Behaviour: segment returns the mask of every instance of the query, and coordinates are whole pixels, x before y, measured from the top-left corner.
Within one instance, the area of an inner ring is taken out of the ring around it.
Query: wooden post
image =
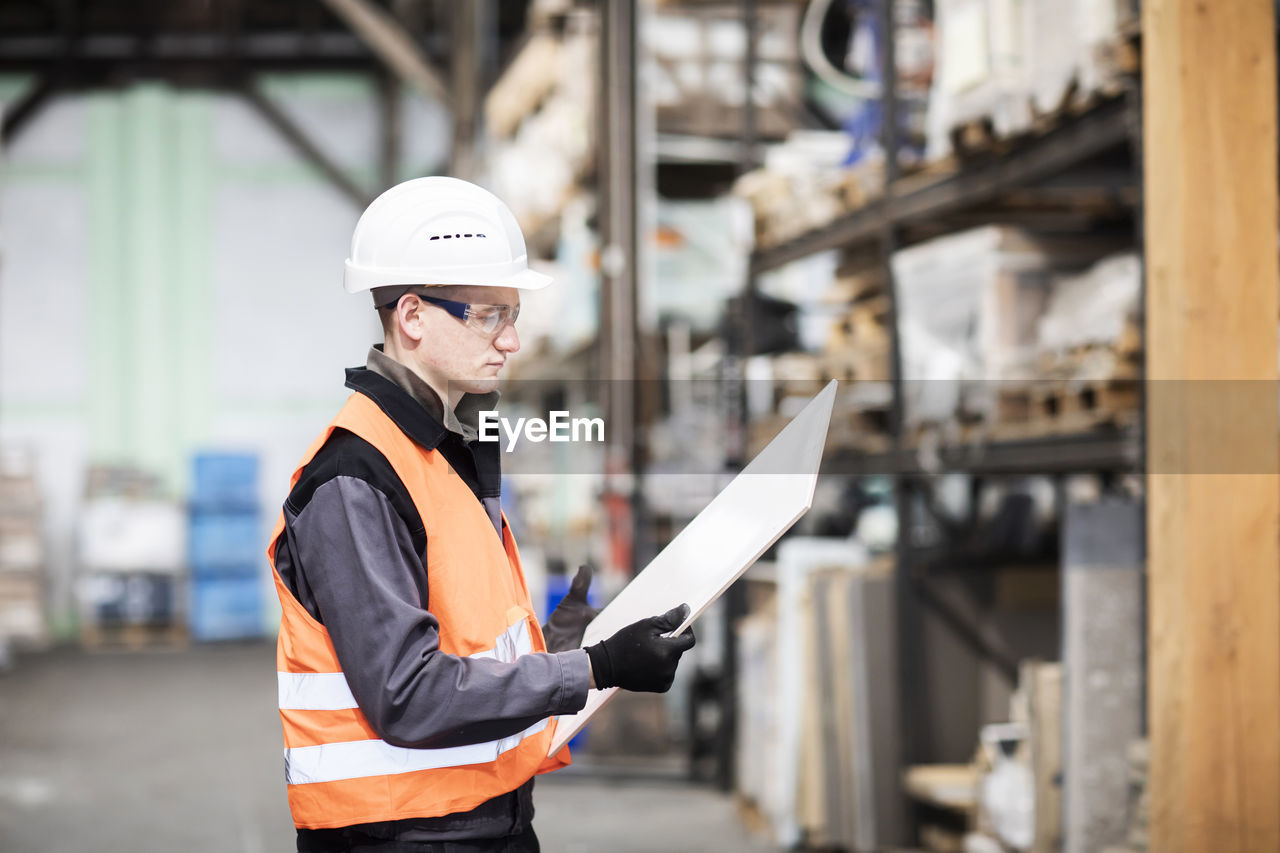
[[[1280,273],[1277,261],[1277,105],[1274,13],[1271,0],[1143,0],[1144,178],[1147,264],[1149,673],[1151,851],[1275,852],[1280,849],[1280,481],[1277,477],[1277,325],[1280,314]]]

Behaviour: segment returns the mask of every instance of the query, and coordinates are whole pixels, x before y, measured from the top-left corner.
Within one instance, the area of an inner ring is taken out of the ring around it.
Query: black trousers
[[[381,839],[371,837],[357,831],[345,830],[333,830],[331,834],[327,832],[322,842],[313,833],[305,840],[300,836],[297,850],[301,853],[540,853],[540,845],[531,824],[521,834],[503,838],[478,840],[421,842]]]

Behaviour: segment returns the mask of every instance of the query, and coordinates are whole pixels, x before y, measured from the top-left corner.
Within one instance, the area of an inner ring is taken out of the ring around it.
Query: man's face
[[[456,400],[459,390],[469,393],[487,393],[497,388],[499,373],[508,357],[519,350],[520,344],[514,324],[505,321],[493,334],[483,334],[449,313],[443,307],[419,301],[419,313],[424,329],[423,345],[417,351],[422,366],[444,386],[448,388],[449,395]],[[460,302],[490,305],[505,305],[515,309],[520,303],[519,291],[514,288],[471,286],[436,286],[423,291],[431,296]]]

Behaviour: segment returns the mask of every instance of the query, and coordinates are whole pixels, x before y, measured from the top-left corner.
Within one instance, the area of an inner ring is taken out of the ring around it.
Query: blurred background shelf
[[[893,475],[926,476],[956,472],[976,475],[1056,475],[1076,473],[1137,473],[1143,470],[1141,435],[1137,429],[1123,430],[1102,430],[1083,434],[1054,436],[1014,441],[975,442],[964,445],[940,445],[923,449],[909,448],[881,453],[863,453],[853,450],[834,449],[824,459],[823,472],[835,475]]]
[[[1139,122],[1134,95],[1111,98],[1080,115],[1063,115],[1058,125],[1036,135],[1016,138],[985,156],[901,178],[889,185],[884,196],[819,228],[752,252],[750,272],[757,275],[818,252],[881,242],[887,228],[900,228],[899,247],[937,233],[956,217],[968,214],[968,223],[1009,221],[1044,213],[1102,212],[1129,216],[1138,202],[1139,184],[1132,167],[1114,166],[1114,159],[1127,160]],[[1044,185],[1079,170],[1078,181],[1062,186]]]

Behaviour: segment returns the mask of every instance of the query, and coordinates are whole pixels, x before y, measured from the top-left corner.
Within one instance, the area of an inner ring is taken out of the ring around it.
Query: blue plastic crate
[[[262,573],[268,570],[265,556],[253,562],[206,564],[192,565],[190,573],[192,577],[211,580],[222,579],[239,579],[251,577],[260,577]]]
[[[211,513],[196,511],[191,514],[188,538],[188,554],[191,567],[196,572],[215,569],[220,566],[260,565],[265,559],[265,542],[262,535],[259,516],[255,513]]]
[[[544,618],[548,618],[570,589],[573,577],[572,575],[557,574],[548,574],[545,580],[545,597],[546,607]],[[587,595],[588,603],[599,609],[600,605],[596,588],[598,581],[594,579],[592,585],[588,590]]]
[[[195,455],[193,459],[193,476],[190,502],[193,507],[209,510],[252,510],[258,506],[258,458],[255,454],[210,452]]]
[[[255,574],[249,577],[219,578],[193,578],[191,582],[191,597],[189,611],[189,625],[191,636],[197,641],[208,641],[253,638],[263,636],[264,611],[261,579]]]

